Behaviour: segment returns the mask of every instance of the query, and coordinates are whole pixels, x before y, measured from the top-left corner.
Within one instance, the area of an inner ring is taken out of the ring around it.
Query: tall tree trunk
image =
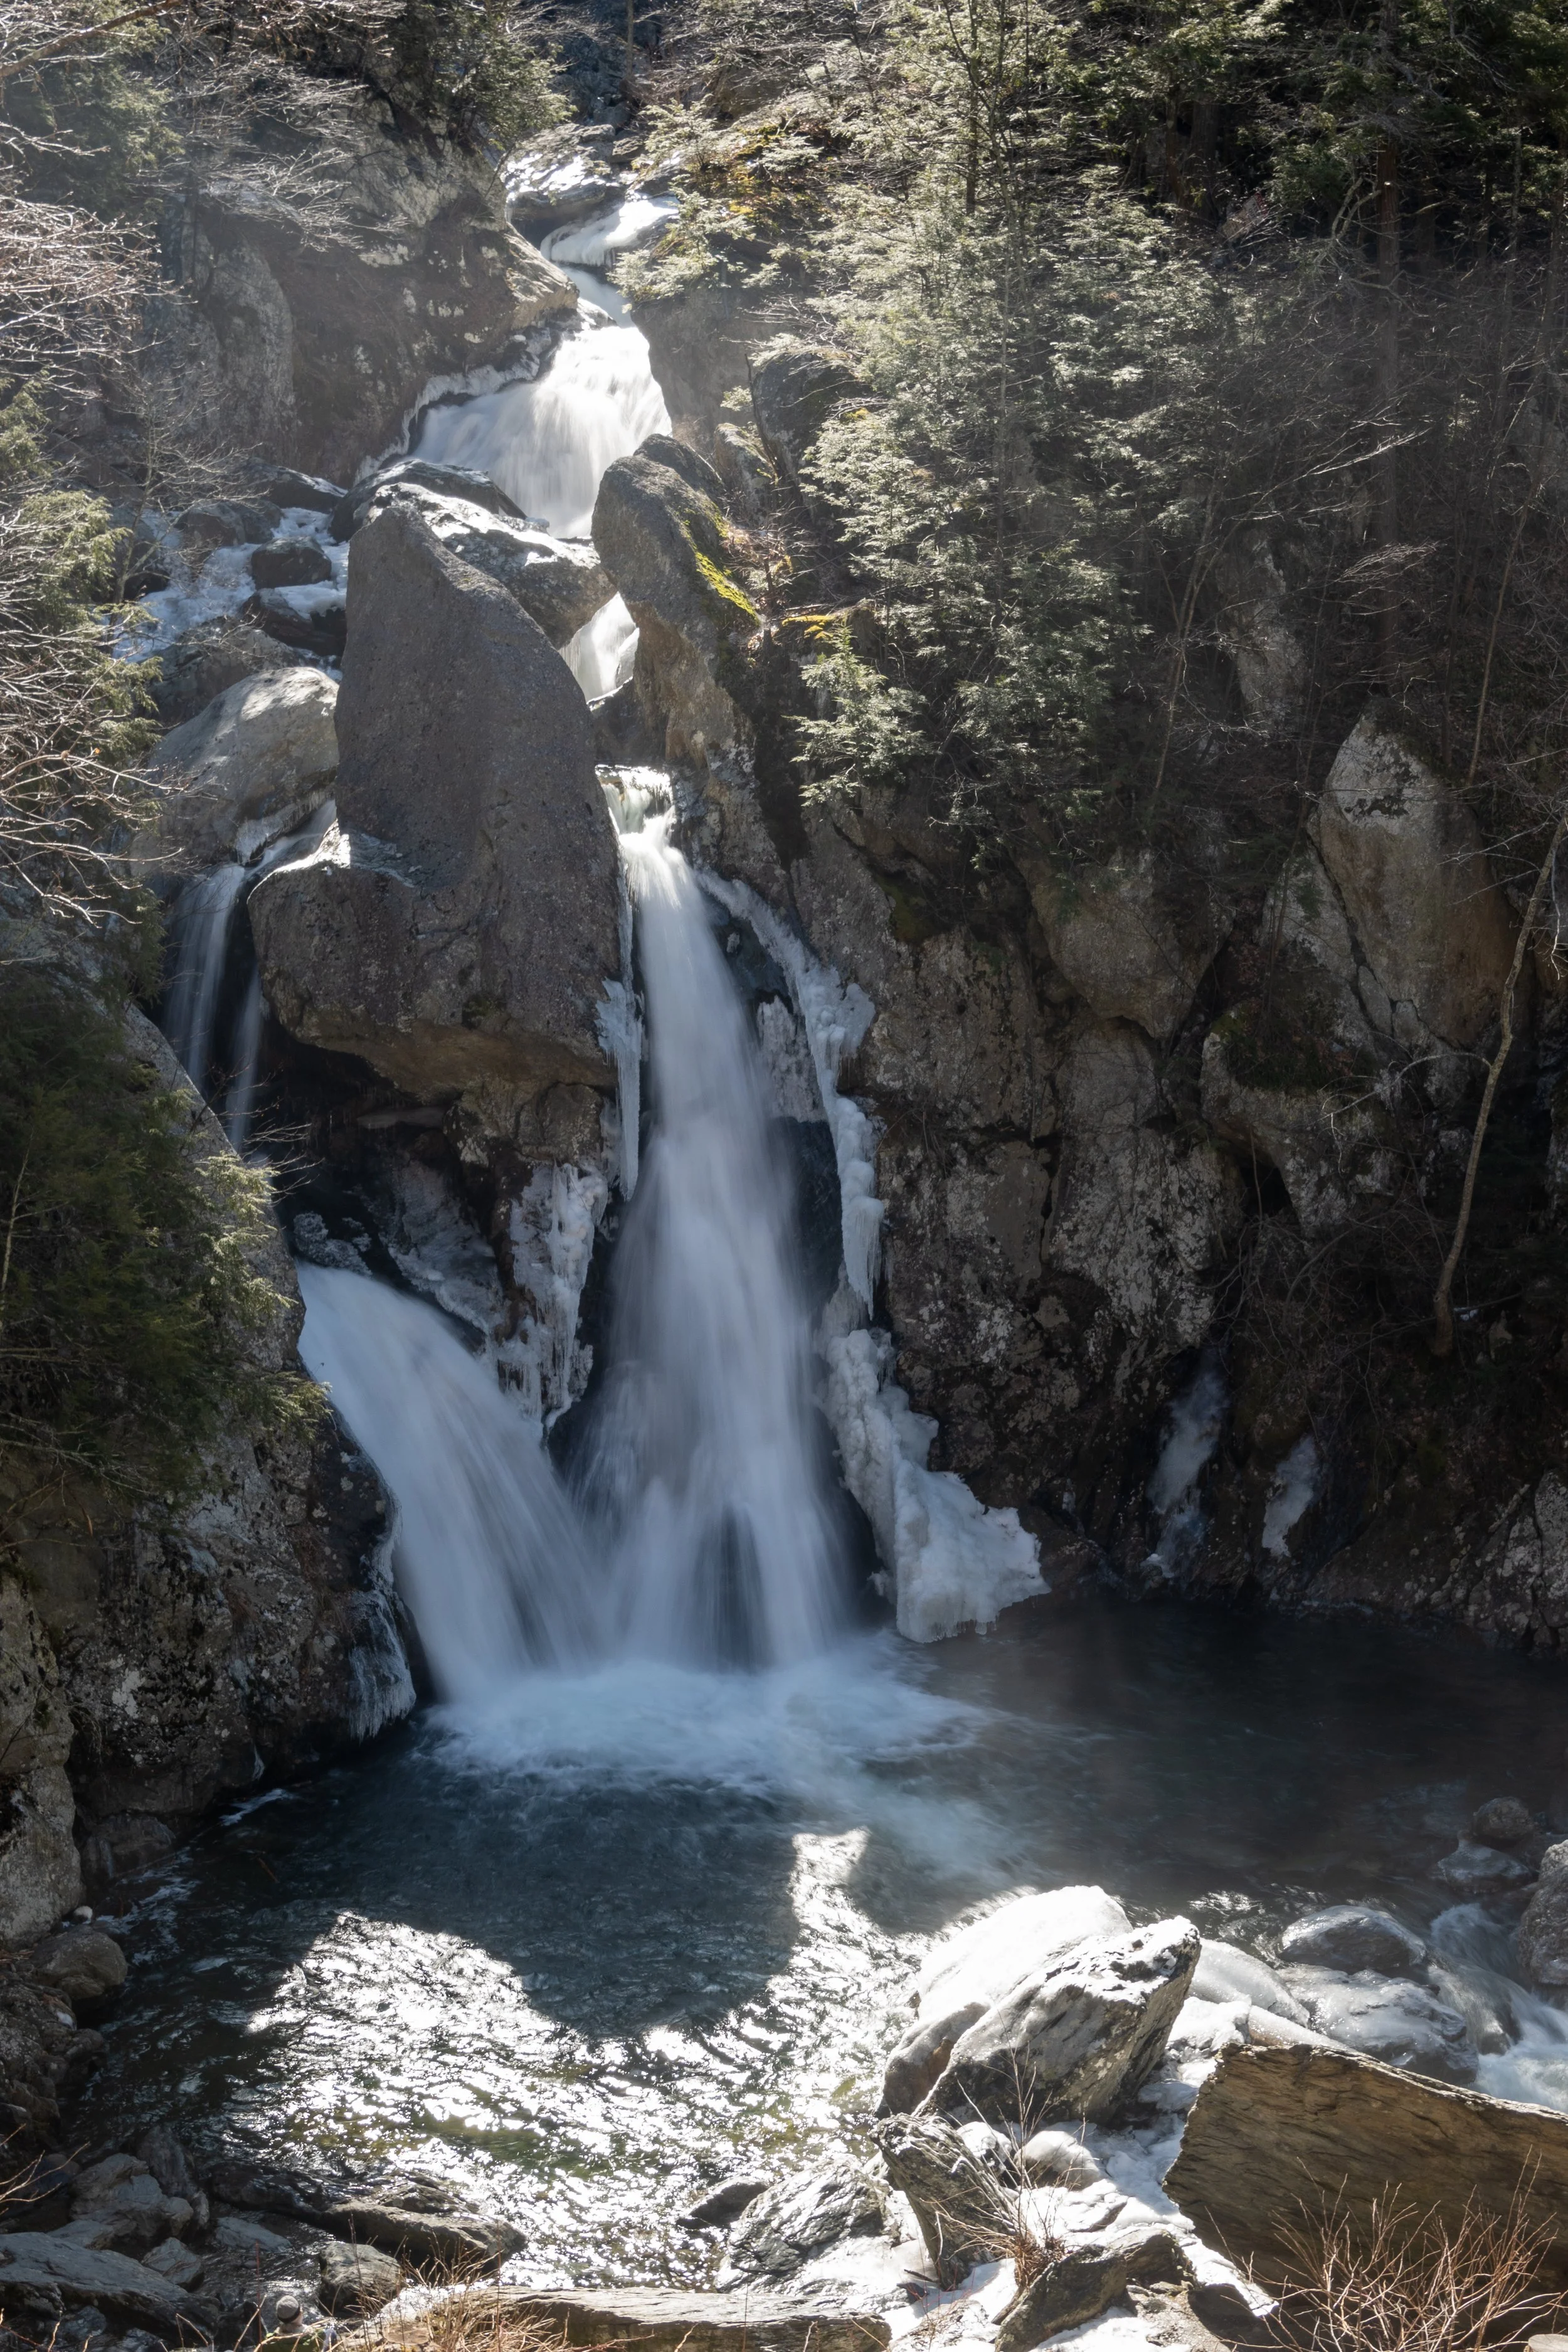
[[[1396,137],[1388,130],[1381,140],[1376,159],[1376,258],[1379,300],[1376,364],[1376,403],[1380,445],[1375,488],[1378,543],[1389,555],[1379,618],[1377,665],[1380,683],[1387,693],[1397,689],[1401,606],[1393,552],[1399,543],[1399,487],[1396,441],[1400,394],[1399,278],[1400,270],[1401,162]],[[1382,0],[1379,38],[1380,63],[1385,109],[1394,108],[1400,26],[1400,0]]]

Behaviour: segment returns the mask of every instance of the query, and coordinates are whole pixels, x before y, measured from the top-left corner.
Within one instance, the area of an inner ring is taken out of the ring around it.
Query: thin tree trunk
[[[1471,1143],[1453,1238],[1439,1276],[1433,1306],[1432,1352],[1441,1360],[1452,1355],[1455,1338],[1451,1297],[1454,1280],[1465,1244],[1472,1209],[1479,1160],[1497,1089],[1512,1045],[1515,993],[1526,950],[1533,932],[1562,843],[1568,833],[1568,804],[1565,801],[1521,923],[1501,1000],[1499,1049],[1490,1063]]]
[[[1399,536],[1397,425],[1400,389],[1399,291],[1400,238],[1400,184],[1398,147],[1390,140],[1380,148],[1377,167],[1377,266],[1380,297],[1377,355],[1377,403],[1383,447],[1376,462],[1377,529],[1380,544],[1386,551],[1397,547]],[[1379,620],[1378,672],[1384,691],[1394,692],[1398,679],[1400,595],[1392,573],[1385,582]]]

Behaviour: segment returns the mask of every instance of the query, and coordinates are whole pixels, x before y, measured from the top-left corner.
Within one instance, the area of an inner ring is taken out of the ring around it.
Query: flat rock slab
[[[17,2232],[0,2236],[0,2311],[10,2315],[92,2305],[116,2323],[176,2336],[192,2313],[189,2296],[171,2280],[119,2252],[89,2247],[59,2233]]]
[[[650,2345],[685,2347],[683,2352],[884,2352],[890,2340],[889,2324],[879,2315],[814,2307],[805,2302],[742,2290],[728,2294],[650,2287],[552,2292],[515,2288],[482,2290],[475,2302],[476,2316],[531,2316],[561,2332],[561,2342],[570,2347]],[[433,2315],[395,2320],[383,2314],[363,2336],[364,2344],[417,2344],[431,2335]]]
[[[1457,2227],[1471,2197],[1485,2210],[1505,2213],[1517,2197],[1527,2224],[1543,2231],[1545,2265],[1552,2280],[1568,2282],[1568,2116],[1436,2084],[1336,2049],[1242,2049],[1230,2053],[1200,2091],[1164,2188],[1207,2240],[1236,2259],[1278,2257],[1288,2233],[1336,2200],[1354,2219],[1396,2188],[1422,2210]]]

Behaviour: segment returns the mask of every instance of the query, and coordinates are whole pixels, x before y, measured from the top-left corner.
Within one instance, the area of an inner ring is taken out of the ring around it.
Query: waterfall
[[[670,813],[647,814],[636,787],[627,795],[622,846],[635,906],[650,1029],[654,1129],[616,1264],[608,1371],[592,1411],[574,1497],[560,1485],[537,1431],[438,1311],[355,1271],[300,1265],[308,1317],[300,1352],[385,1480],[397,1504],[396,1557],[405,1591],[442,1695],[464,1701],[491,1694],[526,1668],[608,1656],[651,1657],[704,1667],[793,1662],[825,1647],[844,1619],[833,1510],[815,1434],[807,1316],[792,1273],[794,1200],[770,1133],[760,1055],[691,869],[669,840]]]
[[[170,925],[175,955],[161,1024],[182,1066],[204,1097],[213,1100],[226,1080],[220,1115],[230,1142],[242,1151],[247,1140],[254,1102],[265,1006],[247,921],[238,942],[247,963],[242,996],[228,1033],[226,1055],[215,1054],[215,1035],[240,909],[253,884],[277,866],[314,847],[334,817],[334,804],[329,800],[296,833],[272,840],[247,864],[232,859],[192,879],[182,890]]]
[[[300,1262],[297,1270],[307,1311],[300,1353],[387,1484],[397,1504],[395,1566],[438,1689],[448,1699],[470,1702],[493,1695],[531,1666],[579,1664],[597,1647],[595,1597],[578,1526],[539,1434],[503,1392],[486,1357],[470,1353],[441,1311],[363,1275]]]
[[[613,460],[630,454],[650,435],[669,431],[669,415],[650,367],[647,343],[639,331],[596,313],[560,343],[548,368],[533,382],[513,383],[461,403],[438,405],[426,412],[414,454],[425,459],[487,472],[517,507],[563,538],[587,538],[599,482]]]
[[[631,1648],[708,1664],[795,1659],[822,1647],[841,1618],[834,1528],[816,1454],[807,1318],[792,1269],[794,1199],[770,1131],[760,1055],[692,872],[668,836],[673,815],[637,814],[621,840],[636,908],[650,1037],[654,1129],[616,1261],[609,1375],[598,1402],[581,1486],[589,1517],[614,1549],[617,1616]]]

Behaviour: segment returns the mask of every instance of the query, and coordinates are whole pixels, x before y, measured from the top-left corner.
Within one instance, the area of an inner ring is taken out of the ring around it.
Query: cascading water
[[[460,1701],[489,1697],[526,1669],[613,1658],[657,1658],[700,1667],[786,1664],[819,1652],[844,1624],[844,1600],[835,1525],[814,1431],[807,1317],[792,1270],[793,1199],[772,1144],[759,1054],[691,868],[669,839],[671,812],[645,815],[635,790],[624,801],[622,846],[634,899],[649,1017],[654,1124],[616,1262],[609,1370],[593,1410],[574,1501],[560,1484],[537,1430],[435,1310],[354,1271],[301,1266],[307,1319],[301,1350],[396,1499],[399,1577],[442,1696]]]
[[[669,431],[669,414],[650,369],[647,343],[637,329],[592,317],[561,342],[550,364],[533,382],[514,383],[462,403],[437,405],[427,411],[414,453],[424,459],[487,472],[519,509],[563,538],[588,537],[598,484],[609,464],[636,449],[649,435]]]
[[[616,1262],[611,1370],[597,1407],[582,1486],[589,1517],[612,1548],[618,1638],[633,1650],[710,1664],[785,1662],[821,1649],[843,1619],[835,1533],[816,1461],[809,1379],[810,1331],[792,1265],[793,1201],[770,1136],[759,1054],[690,867],[670,840],[671,812],[643,817],[635,799],[622,845],[634,897],[649,1022],[655,1126]]]

